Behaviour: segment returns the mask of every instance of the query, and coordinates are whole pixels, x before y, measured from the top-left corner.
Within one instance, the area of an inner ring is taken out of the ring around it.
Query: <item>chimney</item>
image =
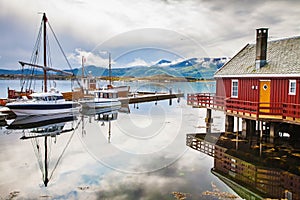
[[[256,69],[259,69],[264,66],[267,62],[266,63],[267,48],[268,32],[268,28],[260,28],[256,30],[256,59],[255,63]]]

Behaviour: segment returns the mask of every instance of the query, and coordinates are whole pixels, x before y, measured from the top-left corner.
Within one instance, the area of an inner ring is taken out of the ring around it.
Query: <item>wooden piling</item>
[[[225,120],[225,132],[228,132],[233,133],[234,127],[234,116],[226,115]]]
[[[211,133],[211,125],[213,121],[212,118],[212,110],[211,109],[207,109],[205,121],[206,123],[206,131],[207,133]]]

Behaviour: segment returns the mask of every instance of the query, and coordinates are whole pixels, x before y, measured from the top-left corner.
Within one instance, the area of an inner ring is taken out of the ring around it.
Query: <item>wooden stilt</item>
[[[225,132],[228,132],[233,133],[234,121],[234,117],[232,116],[226,115],[225,122]]]
[[[211,129],[212,119],[212,110],[211,109],[207,109],[205,121],[206,123],[206,131],[207,133],[211,133]]]
[[[247,123],[249,120],[243,118],[242,121],[242,137],[245,138],[247,137],[247,129],[250,129],[247,127],[251,124]]]

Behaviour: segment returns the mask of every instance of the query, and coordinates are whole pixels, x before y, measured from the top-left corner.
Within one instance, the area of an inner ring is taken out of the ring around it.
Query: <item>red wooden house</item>
[[[220,69],[215,73],[216,85],[216,94],[192,94],[188,95],[188,104],[203,107],[207,107],[224,110],[228,114],[233,114],[238,117],[264,121],[273,121],[286,122],[294,124],[300,124],[300,37],[295,37],[271,41],[268,41],[268,29],[264,28],[256,29],[256,44],[248,44],[242,49],[228,62]]]

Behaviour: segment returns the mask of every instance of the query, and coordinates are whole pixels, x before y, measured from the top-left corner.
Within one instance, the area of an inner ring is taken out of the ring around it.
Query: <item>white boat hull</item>
[[[38,115],[50,115],[62,113],[77,113],[79,112],[81,107],[80,104],[72,102],[68,103],[47,103],[43,104],[39,103],[27,103],[23,102],[25,103],[15,103],[7,104],[7,107],[12,111],[18,116]]]
[[[51,115],[59,113],[79,113],[80,109],[78,108],[72,108],[70,109],[61,109],[45,110],[35,110],[19,109],[12,109],[12,110],[17,116],[21,116],[36,115]]]

